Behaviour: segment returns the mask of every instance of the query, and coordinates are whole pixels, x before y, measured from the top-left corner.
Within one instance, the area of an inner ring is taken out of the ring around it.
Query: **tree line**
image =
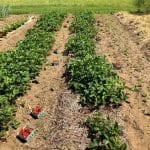
[[[150,12],[150,0],[134,0],[135,5],[137,8],[137,12]]]

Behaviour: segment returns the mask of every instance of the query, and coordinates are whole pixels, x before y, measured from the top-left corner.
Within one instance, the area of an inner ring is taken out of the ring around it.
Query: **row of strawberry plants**
[[[24,24],[27,20],[28,19],[24,19],[19,21],[18,21],[10,24],[6,26],[2,29],[1,29],[0,33],[0,37],[6,36],[5,35],[9,32],[13,32],[11,31],[15,30]]]
[[[112,104],[116,104],[125,99],[126,97],[123,91],[125,87],[124,83],[121,80],[113,71],[112,65],[108,64],[104,57],[100,57],[96,56],[95,51],[95,43],[93,38],[96,34],[96,31],[94,25],[95,20],[93,14],[88,12],[89,13],[82,13],[76,16],[75,20],[69,30],[76,34],[70,39],[66,45],[66,52],[75,58],[71,58],[69,63],[66,69],[66,75],[70,88],[80,93],[80,101],[83,106],[87,106],[91,109],[98,109],[101,105]],[[126,149],[126,144],[120,139],[120,135],[122,135],[121,129],[118,125],[118,123],[112,121],[107,118],[105,118],[100,115],[96,116],[90,117],[85,120],[84,124],[88,127],[89,131],[89,136],[91,139],[91,143],[87,149],[95,150],[96,149],[103,149],[118,150],[122,149],[122,150]]]
[[[92,40],[91,35],[93,36],[96,34],[94,26],[94,20],[92,16],[87,14],[83,15],[84,14],[80,14],[80,15],[76,17],[75,21],[71,27],[71,32],[72,30],[75,34],[76,33],[69,41],[66,46],[66,52],[71,54],[75,56],[75,59],[72,59],[68,65],[66,73],[68,74],[68,78],[70,87],[82,94],[81,95],[81,103],[90,107],[97,108],[102,105],[105,104],[116,104],[120,102],[121,100],[125,100],[126,99],[126,95],[123,91],[125,87],[124,83],[122,81],[116,73],[114,73],[112,65],[108,64],[104,57],[99,57],[95,55],[95,43],[93,39]],[[79,24],[81,25],[79,27],[78,25],[78,21],[80,20]],[[83,25],[86,24],[86,27]],[[89,18],[87,17],[90,16]]]
[[[0,135],[2,135],[9,127],[12,124],[14,116],[15,111],[14,106],[17,96],[24,94],[28,86],[29,81],[33,79],[38,75],[41,68],[46,58],[47,53],[51,47],[53,42],[54,42],[54,31],[58,30],[65,16],[65,14],[61,14],[54,12],[49,13],[51,14],[41,16],[41,17],[37,22],[33,29],[31,29],[28,31],[24,40],[19,42],[16,48],[16,49],[4,53],[0,53],[0,83],[1,81],[0,88]]]

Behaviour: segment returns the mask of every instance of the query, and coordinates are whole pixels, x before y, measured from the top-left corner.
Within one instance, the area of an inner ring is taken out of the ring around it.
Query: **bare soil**
[[[25,35],[27,31],[28,30],[32,28],[35,24],[37,20],[37,17],[30,16],[28,19],[28,21],[23,25],[17,29],[7,34],[6,37],[0,38],[0,52],[2,52],[15,48],[17,43],[21,40],[24,39]]]
[[[147,57],[146,57],[150,62],[150,16],[149,14],[143,15],[131,14],[127,12],[120,12],[114,15],[118,18],[118,19],[121,24],[129,31],[130,31],[131,36],[134,38],[136,42],[139,46],[142,52],[144,52]]]
[[[109,63],[118,63],[118,62],[122,64],[122,69],[115,72],[125,81],[130,90],[127,89],[128,97],[127,101],[123,103],[121,107],[115,110],[107,111],[108,115],[109,115],[119,122],[124,128],[124,135],[128,143],[128,149],[133,150],[150,150],[150,67],[150,63],[146,57],[146,55],[141,51],[141,47],[135,41],[136,37],[131,36],[131,31],[127,30],[127,29],[118,19],[115,15],[97,15],[97,25],[99,32],[96,39],[97,39],[96,50],[97,55],[105,56]]]
[[[68,56],[64,56],[62,52],[64,51],[65,44],[70,36],[69,27],[74,18],[70,14],[65,20],[60,30],[56,34],[56,40],[53,46],[52,51],[57,49],[61,51],[61,53],[59,54],[50,53],[47,57],[47,62],[43,66],[43,68],[36,80],[37,80],[37,83],[32,83],[31,87],[23,97],[18,98],[17,103],[18,109],[16,115],[18,121],[21,122],[17,130],[10,130],[7,141],[6,143],[0,143],[0,149],[11,150],[29,150],[33,149],[40,150],[84,150],[87,144],[87,136],[86,129],[80,127],[80,123],[83,118],[86,114],[80,112],[80,105],[78,104],[79,96],[75,94],[68,90],[63,75],[65,71],[65,65],[68,61]],[[21,143],[16,137],[20,129],[20,128],[28,126],[34,129],[37,129],[38,131],[37,135],[28,143]],[[44,116],[40,119],[36,120],[30,116],[31,108],[37,105],[42,105],[45,112]],[[58,59],[60,63],[59,66],[50,66],[54,59]]]

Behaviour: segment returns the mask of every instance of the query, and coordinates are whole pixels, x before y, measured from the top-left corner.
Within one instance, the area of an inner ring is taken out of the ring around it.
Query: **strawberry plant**
[[[78,58],[71,60],[67,68],[67,73],[69,76],[69,81],[68,83],[70,86],[72,88],[80,93],[81,93],[81,104],[86,105],[94,107],[98,107],[103,104],[114,103],[118,103],[120,99],[123,100],[125,99],[125,95],[122,91],[125,87],[123,82],[120,79],[113,71],[112,66],[106,63],[105,59],[101,57],[86,55],[86,57],[82,58],[83,59]]]
[[[7,131],[11,125],[13,116],[14,116],[14,111],[15,113],[14,109],[15,111],[14,107],[13,107],[7,103],[7,104],[6,106],[6,102],[5,104],[1,105],[0,110],[0,139],[3,139],[5,136],[6,129]],[[0,99],[1,101],[1,97]]]
[[[89,117],[84,121],[84,125],[88,128],[89,132],[89,137],[91,140],[91,141],[87,149],[88,150],[100,150],[98,149],[105,150],[126,150],[127,148],[126,144],[120,139],[120,136],[123,134],[122,131],[117,122],[113,121],[108,118],[101,116],[103,115],[97,114],[93,117]]]
[[[78,34],[69,39],[68,43],[66,45],[65,49],[67,53],[75,54],[73,55],[76,57],[84,57],[88,54],[92,54],[90,55],[94,54],[95,50],[95,45],[94,41],[89,38],[85,35],[81,34]]]
[[[65,16],[65,15],[64,13],[54,12],[49,15],[43,15],[41,19],[40,19],[36,25],[36,27],[42,30],[44,30],[50,32],[57,31],[60,27],[61,24],[60,24],[63,20]]]
[[[8,32],[10,32],[17,29],[18,28],[26,22],[26,18],[25,20],[21,20],[10,24],[4,27],[0,32],[1,34],[2,32],[5,36]]]
[[[54,40],[53,34],[48,33],[50,32],[45,32],[45,31],[35,27],[34,29],[28,31],[27,35],[26,33],[26,37],[22,42],[21,40],[18,44],[18,48],[23,50],[27,49],[29,50],[34,48],[37,49],[46,49],[50,48],[52,42],[53,44]]]
[[[70,30],[74,33],[81,33],[87,36],[88,37],[94,37],[96,33],[96,31],[94,27],[94,22],[95,20],[93,14],[89,12],[85,13],[82,13],[77,15],[74,22],[72,24],[70,28]]]

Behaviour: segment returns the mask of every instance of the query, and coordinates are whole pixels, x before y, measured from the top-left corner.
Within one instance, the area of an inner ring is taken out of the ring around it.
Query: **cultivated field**
[[[74,1],[64,0],[39,0],[35,1],[27,0],[1,0],[0,5],[9,3],[10,7],[0,7],[1,12],[0,29],[0,150],[84,150],[150,150],[150,45],[150,14],[137,14],[129,12],[135,10],[132,1],[124,0],[120,3],[120,0],[88,0],[82,1],[78,0]],[[10,9],[10,13],[6,11]]]

